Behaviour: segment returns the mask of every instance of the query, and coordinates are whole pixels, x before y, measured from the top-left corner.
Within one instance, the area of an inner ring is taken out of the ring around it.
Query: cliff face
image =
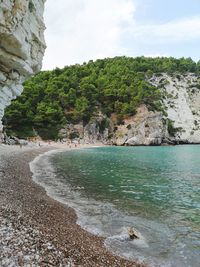
[[[157,87],[161,91],[162,97],[162,104],[164,112],[154,112],[150,111],[144,106],[139,108],[136,115],[132,118],[125,120],[125,124],[119,126],[114,136],[113,142],[117,144],[138,145],[159,145],[165,143],[171,144],[184,143],[200,143],[200,80],[198,75],[189,73],[184,75],[178,74],[171,75],[163,74],[158,76],[154,76],[148,81]]]
[[[162,92],[163,96],[163,105],[166,112],[165,118],[171,120],[173,124],[175,130],[174,139],[176,142],[191,143],[200,143],[200,77],[194,74],[180,75],[178,74],[171,76],[164,74],[159,77],[152,77],[151,82],[160,88]]]
[[[0,3],[0,133],[2,130],[2,124],[1,120],[3,116],[5,107],[9,105],[12,99],[16,98],[23,90],[22,84],[27,77],[37,72],[41,69],[42,60],[45,49],[44,32],[45,27],[43,22],[44,0],[1,0]]]
[[[189,143],[200,143],[200,78],[194,74],[189,74],[183,75],[177,74],[171,75],[163,74],[158,76],[154,76],[148,81],[161,90],[163,112],[150,111],[144,104],[137,109],[137,114],[124,120],[123,124],[117,125],[116,121],[112,117],[109,119],[102,115],[98,116],[91,122],[84,127],[81,125],[69,126],[65,128],[65,138],[70,133],[76,132],[75,136],[78,136],[86,142],[93,142],[100,141],[107,144],[124,145],[157,145],[166,144]]]
[[[138,108],[137,113],[135,116],[125,119],[123,125],[119,125],[117,126],[113,136],[113,143],[117,145],[159,145],[165,141],[165,139],[168,135],[167,129],[165,123],[164,125],[163,117],[161,112],[155,112],[149,111],[145,105],[143,105]]]

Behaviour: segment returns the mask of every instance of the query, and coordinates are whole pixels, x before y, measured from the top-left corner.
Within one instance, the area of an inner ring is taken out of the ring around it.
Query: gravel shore
[[[145,265],[132,262],[113,255],[103,245],[103,239],[87,232],[75,223],[77,218],[74,210],[48,197],[44,189],[33,182],[31,177],[32,175],[29,168],[29,162],[33,160],[36,156],[47,151],[52,148],[25,148],[11,147],[0,145],[0,266],[5,267],[28,266],[32,267],[37,266],[94,266],[107,266],[133,266],[141,267]]]

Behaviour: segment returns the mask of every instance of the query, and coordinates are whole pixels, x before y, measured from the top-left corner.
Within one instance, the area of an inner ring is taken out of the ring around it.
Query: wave
[[[47,195],[64,204],[65,204],[74,209],[77,215],[77,223],[84,229],[93,234],[101,236],[105,238],[105,246],[115,254],[130,259],[141,261],[146,261],[154,266],[188,266],[185,262],[184,255],[181,259],[180,256],[182,252],[180,244],[176,244],[176,234],[165,225],[157,222],[136,216],[132,216],[124,212],[117,209],[114,204],[98,201],[88,197],[82,196],[81,191],[85,189],[79,186],[73,187],[67,183],[66,178],[56,172],[56,169],[51,162],[52,157],[56,156],[56,153],[67,152],[67,150],[60,149],[47,152],[35,158],[30,164],[30,168],[33,175],[33,181],[45,188]],[[129,240],[127,228],[133,226],[140,233],[140,238],[135,240]],[[174,255],[173,247],[179,247],[180,252],[176,250],[180,255]]]

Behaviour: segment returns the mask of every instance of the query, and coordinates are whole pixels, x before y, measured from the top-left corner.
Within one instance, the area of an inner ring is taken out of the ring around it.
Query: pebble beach
[[[56,148],[52,146],[32,147],[24,147],[0,145],[0,266],[5,267],[10,266],[24,266],[28,267],[41,266],[103,266],[132,266],[143,267],[144,265],[140,263],[135,263],[114,255],[105,248],[103,244],[103,238],[89,233],[76,224],[77,217],[75,211],[69,207],[58,202],[47,195],[44,189],[32,181],[32,173],[30,172],[29,163],[40,154],[44,153],[49,150]],[[62,148],[59,144],[58,148]]]

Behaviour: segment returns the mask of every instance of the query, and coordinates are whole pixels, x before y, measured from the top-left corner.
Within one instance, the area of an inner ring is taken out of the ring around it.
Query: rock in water
[[[41,69],[43,56],[45,49],[44,33],[45,27],[43,21],[44,4],[45,0],[17,0],[13,1],[7,0],[2,0],[0,3],[0,138],[1,140],[2,124],[2,119],[5,107],[9,105],[12,99],[14,99],[21,94],[23,88],[22,84],[26,78],[36,73]]]
[[[128,234],[131,240],[132,239],[139,239],[139,235],[136,230],[132,227],[129,227],[128,230]]]

